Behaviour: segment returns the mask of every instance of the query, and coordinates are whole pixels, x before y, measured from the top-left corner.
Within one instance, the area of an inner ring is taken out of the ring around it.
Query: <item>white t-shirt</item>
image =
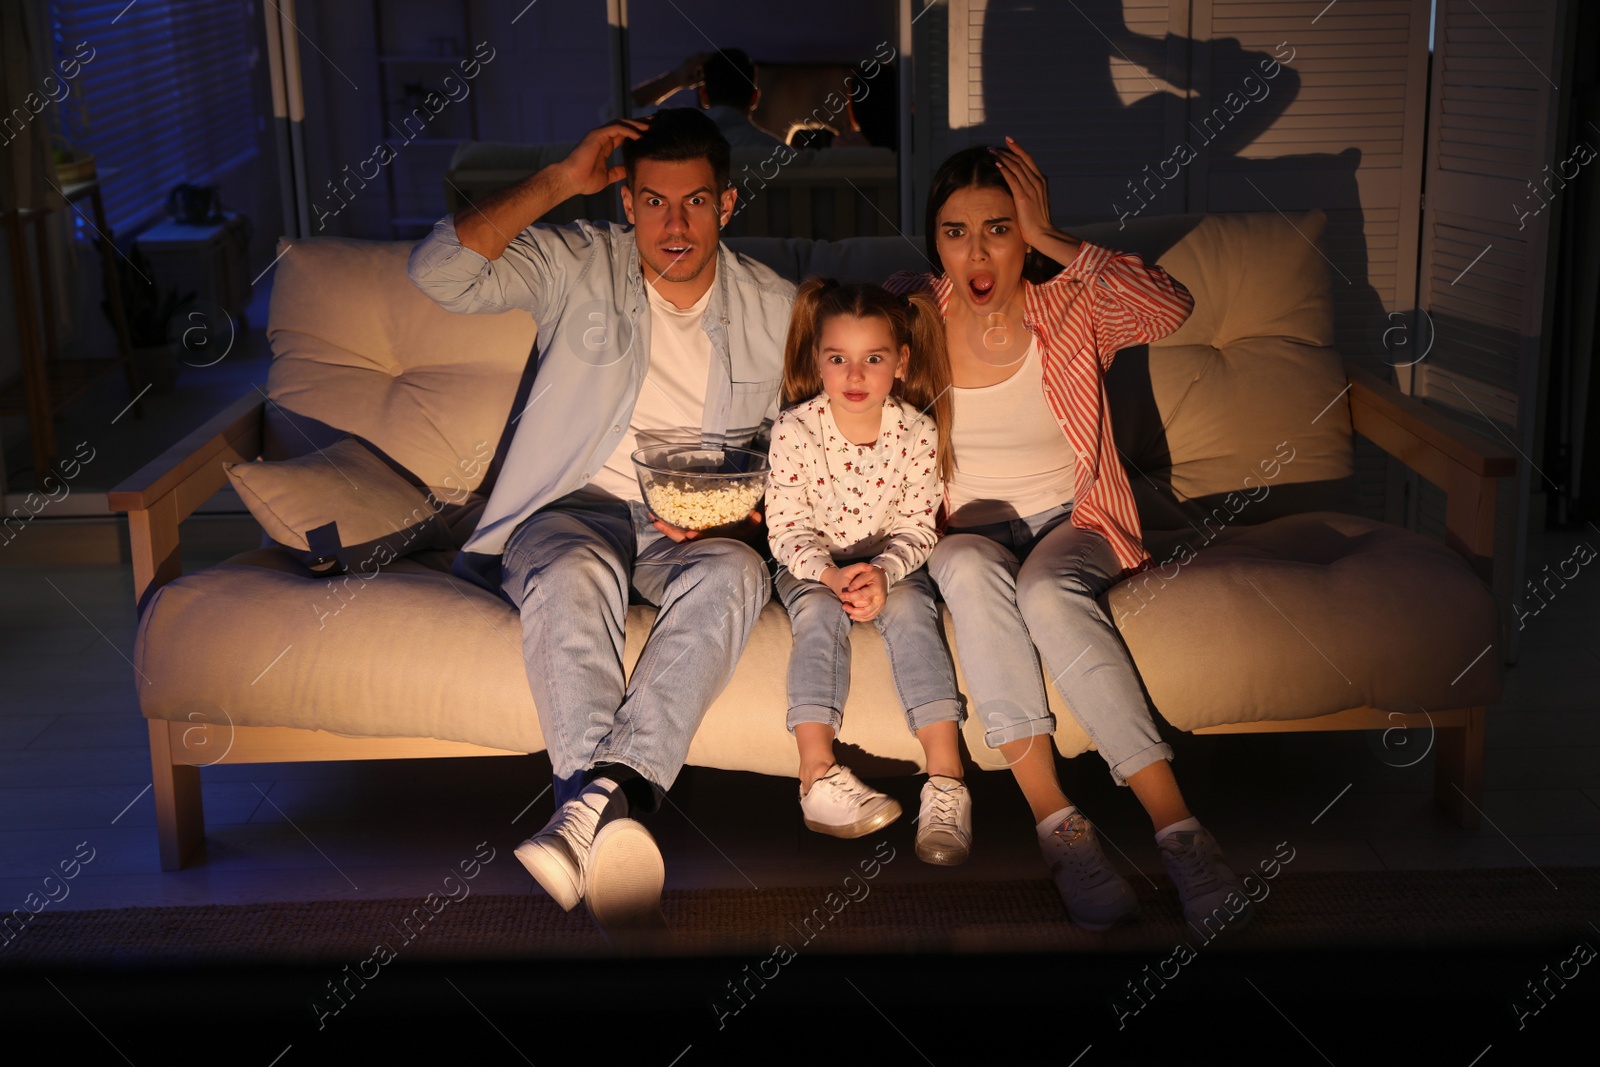
[[[1031,341],[1021,366],[1006,380],[986,387],[952,388],[953,408],[952,444],[956,468],[948,486],[949,525],[961,527],[985,524],[1029,516],[1074,499],[1075,455],[1044,395],[1042,361],[1036,340]]]
[[[664,443],[695,443],[699,440],[712,355],[711,341],[701,325],[713,289],[709,288],[693,306],[679,309],[646,282],[652,317],[649,366],[629,424],[611,456],[589,485],[623,499],[644,502],[631,456],[636,449]]]

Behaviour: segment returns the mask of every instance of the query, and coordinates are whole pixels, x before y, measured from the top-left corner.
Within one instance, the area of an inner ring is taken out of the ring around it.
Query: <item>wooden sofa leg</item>
[[[1468,708],[1465,726],[1439,729],[1435,741],[1435,800],[1457,824],[1469,829],[1477,829],[1481,825],[1484,779],[1485,707]]]
[[[148,720],[161,869],[168,871],[180,870],[188,862],[205,837],[200,772],[198,767],[176,759],[171,736],[171,724],[163,720]]]

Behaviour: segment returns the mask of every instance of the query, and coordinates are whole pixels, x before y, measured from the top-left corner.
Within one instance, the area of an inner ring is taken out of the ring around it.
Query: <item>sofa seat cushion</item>
[[[1113,588],[1104,599],[1163,718],[1183,730],[1228,723],[1303,718],[1366,705],[1402,712],[1483,705],[1498,700],[1502,678],[1491,596],[1462,560],[1446,547],[1397,527],[1338,513],[1316,513],[1210,532],[1210,544],[1194,533],[1149,535],[1157,566]],[[376,576],[318,580],[274,548],[250,552],[163,586],[141,617],[135,651],[142,713],[157,720],[318,729],[355,737],[434,737],[517,751],[540,752],[545,746],[521,660],[519,618],[506,602],[448,574],[449,552],[422,552],[394,562]],[[785,674],[792,643],[788,616],[775,600],[765,608],[728,687],[713,704],[690,749],[690,764],[787,776],[795,773],[795,744],[784,728]],[[922,766],[921,749],[906,729],[881,639],[872,626],[852,629],[853,680],[840,739],[845,760],[863,774],[913,771]],[[1052,686],[1047,688],[1060,753],[1071,758],[1092,745]],[[628,616],[625,665],[632,670],[654,617],[654,608],[633,606]],[[969,753],[985,769],[1002,768],[1003,759],[983,744],[980,717],[970,713],[964,728]],[[967,692],[948,612],[944,627],[956,657],[958,685]]]
[[[1341,514],[1310,514],[1210,532],[1210,545],[1196,534],[1149,534],[1157,566],[1111,589],[1105,599],[1159,713],[1179,729],[1320,715],[1364,705],[1408,712],[1489,704],[1499,698],[1501,671],[1490,593],[1451,549],[1399,528]],[[449,574],[451,552],[417,552],[370,576],[318,581],[280,549],[257,549],[164,585],[142,614],[134,653],[142,712],[149,718],[251,726],[295,726],[355,737],[433,737],[525,753],[545,747],[522,662],[522,627],[511,605]],[[711,706],[690,750],[690,764],[788,776],[795,773],[795,742],[784,727],[790,618],[775,600],[763,612],[729,685]],[[845,760],[862,774],[909,773],[922,766],[922,751],[906,728],[882,641],[874,627],[859,625],[851,632],[853,675],[841,738]],[[1046,685],[1060,753],[1072,758],[1092,746],[1052,686]],[[634,605],[627,620],[626,669],[635,667],[655,609]],[[970,714],[965,745],[980,767],[1002,769],[1002,757],[982,743],[982,721]],[[963,693],[967,691],[948,613],[944,621]]]
[[[1185,730],[1228,723],[1308,717],[1366,705],[1405,713],[1485,705],[1499,699],[1502,679],[1495,608],[1490,592],[1461,558],[1447,546],[1399,527],[1345,514],[1320,512],[1278,518],[1266,523],[1146,535],[1155,565],[1112,589],[1105,600],[1136,663],[1153,704],[1171,724]]]
[[[546,747],[523,667],[519,618],[511,605],[448,573],[448,552],[419,553],[396,561],[374,576],[318,580],[278,550],[255,550],[162,586],[141,617],[135,651],[142,711],[149,719],[317,729],[355,737],[431,737],[534,753]],[[791,633],[787,614],[775,600],[762,613],[732,680],[708,712],[688,758],[696,765],[792,776],[798,763],[794,741],[784,727]],[[865,774],[912,771],[923,764],[921,749],[906,727],[881,638],[871,625],[853,628],[853,680],[840,739],[852,767]],[[656,612],[648,606],[633,606],[627,619],[625,665],[632,670]],[[985,747],[975,718],[969,720],[969,746],[985,766],[1004,765]],[[1068,755],[1085,750],[1088,740],[1074,727],[1057,738]]]

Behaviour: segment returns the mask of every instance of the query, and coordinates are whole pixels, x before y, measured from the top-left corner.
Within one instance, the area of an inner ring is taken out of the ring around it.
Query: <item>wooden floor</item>
[[[510,851],[553,810],[544,757],[219,767],[203,772],[208,835],[205,857],[185,872],[161,873],[158,864],[144,722],[136,709],[130,660],[135,635],[129,565],[17,564],[0,548],[0,911],[20,904],[62,860],[93,853],[56,908],[409,896],[436,889],[445,869],[471,857],[481,841],[496,851],[481,889],[503,892],[532,889]],[[1585,570],[1526,624],[1520,661],[1510,672],[1505,700],[1489,711],[1485,826],[1473,833],[1448,824],[1431,806],[1432,762],[1423,733],[1384,748],[1376,734],[1297,734],[1175,738],[1178,776],[1196,812],[1219,837],[1237,867],[1253,867],[1287,841],[1297,870],[1517,867],[1528,869],[1530,908],[1549,890],[1542,867],[1600,864],[1600,572]],[[801,827],[793,779],[688,769],[651,825],[666,855],[669,886],[686,887],[802,885],[832,882],[872,852],[877,840],[838,842]],[[228,363],[184,370],[178,393],[159,400],[126,442],[110,419],[126,401],[111,389],[69,419],[62,441],[94,436],[119,468],[177,438],[223,400],[265,379],[264,344],[257,332]],[[1043,877],[1027,810],[1006,775],[975,772],[976,847],[969,865],[946,870],[917,863],[910,853],[918,780],[886,781],[909,814],[884,837],[907,858],[884,869],[889,881]],[[1096,821],[1126,872],[1167,888],[1148,826],[1130,794],[1111,785],[1104,763],[1093,753],[1064,765],[1069,792]],[[1536,536],[1528,572],[1569,556],[1575,543],[1598,536],[1589,529]],[[235,522],[187,564],[196,567],[251,546],[247,526]],[[42,517],[17,539],[53,537]]]

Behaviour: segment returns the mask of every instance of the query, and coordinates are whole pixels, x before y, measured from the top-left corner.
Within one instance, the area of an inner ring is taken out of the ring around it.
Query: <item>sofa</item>
[[[530,754],[545,747],[521,662],[519,618],[510,604],[448,573],[453,553],[471,531],[534,377],[529,355],[538,327],[525,312],[458,317],[439,309],[406,280],[408,244],[312,237],[281,242],[267,334],[274,354],[267,386],[228,407],[110,493],[111,508],[128,513],[139,620],[134,656],[139,704],[148,723],[163,868],[181,868],[202,841],[201,768],[215,763]],[[1166,269],[1195,295],[1195,312],[1170,338],[1120,353],[1107,381],[1119,451],[1133,486],[1153,563],[1105,595],[1159,717],[1192,733],[1423,728],[1436,761],[1436,800],[1461,824],[1475,825],[1483,786],[1484,711],[1502,692],[1502,618],[1490,593],[1496,480],[1515,471],[1511,455],[1431,411],[1335,351],[1327,265],[1317,249],[1323,214],[1170,216],[1076,229],[1085,239],[1137,252]],[[181,569],[179,523],[241,471],[275,470],[252,462],[309,460],[351,434],[412,485],[435,493],[446,536],[359,577],[320,578],[295,554],[269,543],[192,574]],[[732,680],[710,708],[687,757],[692,765],[792,776],[796,757],[784,722],[789,620],[776,600],[764,609]],[[922,751],[905,729],[880,636],[864,625],[853,630],[854,679],[840,735],[862,773],[913,772]],[[919,241],[896,237],[822,241],[758,237],[730,243],[793,279],[812,273],[871,279],[926,266]],[[1449,494],[1444,542],[1361,515],[1353,476],[1357,433]],[[1066,758],[1085,753],[1091,743],[1051,688],[1057,749]],[[973,714],[963,728],[970,758],[981,769],[1002,767]],[[633,665],[654,615],[648,605],[629,608],[626,660]],[[532,405],[526,417],[561,417]],[[945,618],[959,673],[961,651]]]

